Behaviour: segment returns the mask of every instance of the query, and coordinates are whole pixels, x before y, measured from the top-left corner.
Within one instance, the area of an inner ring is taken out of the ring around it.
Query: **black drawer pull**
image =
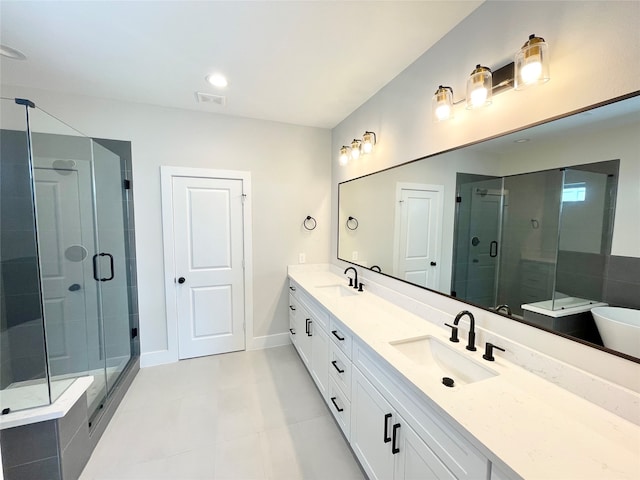
[[[398,438],[397,432],[401,425],[398,423],[393,425],[393,431],[392,450],[392,454],[396,454],[400,452],[400,448],[396,446],[397,436]]]
[[[290,288],[290,290],[295,292],[296,290],[296,288],[292,286],[288,287]]]
[[[384,443],[388,443],[391,441],[391,437],[389,436],[388,427],[388,422],[390,418],[391,420],[392,415],[393,414],[389,413],[384,416],[384,435],[383,437]]]
[[[345,338],[338,335],[337,330],[333,330],[331,333],[340,341],[344,341],[345,339]]]
[[[295,335],[295,330],[291,328],[289,330],[292,335]]]
[[[336,398],[338,397],[331,397],[331,400],[337,411],[340,412],[344,411],[344,409],[339,407],[336,402]]]
[[[344,370],[339,368],[337,365],[337,361],[333,360],[331,363],[338,372],[339,373],[341,374],[344,373]]]
[[[306,333],[308,336],[312,336],[311,329],[312,320],[308,318],[306,320]]]
[[[297,309],[295,307],[290,305],[290,307],[289,305],[290,310],[294,311]]]

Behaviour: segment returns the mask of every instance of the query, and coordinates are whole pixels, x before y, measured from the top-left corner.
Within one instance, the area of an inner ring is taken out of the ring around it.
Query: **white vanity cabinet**
[[[409,422],[405,420],[365,377],[357,368],[353,371],[351,445],[369,478],[382,480],[393,479],[452,479],[456,478],[411,427]]]
[[[490,466],[488,459],[440,416],[412,386],[339,320],[332,315],[305,291],[292,281],[290,285],[290,317],[296,333],[291,335],[294,344],[338,424],[369,477],[382,480],[426,479],[487,479]]]
[[[298,286],[291,281],[289,288],[290,292],[290,337],[300,356],[325,400],[327,396],[328,386],[329,338],[326,330],[328,322],[329,314],[323,309]]]

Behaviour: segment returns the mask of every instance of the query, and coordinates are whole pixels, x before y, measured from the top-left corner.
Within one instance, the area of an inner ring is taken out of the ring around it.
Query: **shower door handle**
[[[496,241],[492,241],[490,244],[490,251],[489,253],[490,257],[494,258],[497,257],[498,251],[498,242]]]
[[[93,274],[94,280],[103,282],[113,280],[114,276],[114,260],[111,254],[101,252],[101,253],[93,255]],[[101,257],[108,256],[110,261],[110,273],[111,271],[110,277],[98,278],[98,259],[99,255]]]

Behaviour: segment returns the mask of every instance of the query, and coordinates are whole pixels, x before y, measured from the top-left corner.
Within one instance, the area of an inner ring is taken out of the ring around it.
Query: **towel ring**
[[[305,229],[310,231],[315,229],[317,225],[317,223],[315,219],[311,216],[307,216],[303,222],[303,225]]]
[[[350,230],[355,230],[357,229],[359,225],[358,221],[355,217],[349,216],[347,221],[346,223],[346,227]]]

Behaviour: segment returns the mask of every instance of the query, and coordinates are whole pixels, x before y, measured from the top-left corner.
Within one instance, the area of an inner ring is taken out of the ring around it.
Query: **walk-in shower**
[[[136,280],[131,185],[130,142],[94,139],[87,137],[26,100],[2,98],[1,102],[0,147],[0,402],[4,414],[54,403],[77,377],[91,375],[95,378],[87,393],[89,420],[95,420],[121,378],[138,357]]]

